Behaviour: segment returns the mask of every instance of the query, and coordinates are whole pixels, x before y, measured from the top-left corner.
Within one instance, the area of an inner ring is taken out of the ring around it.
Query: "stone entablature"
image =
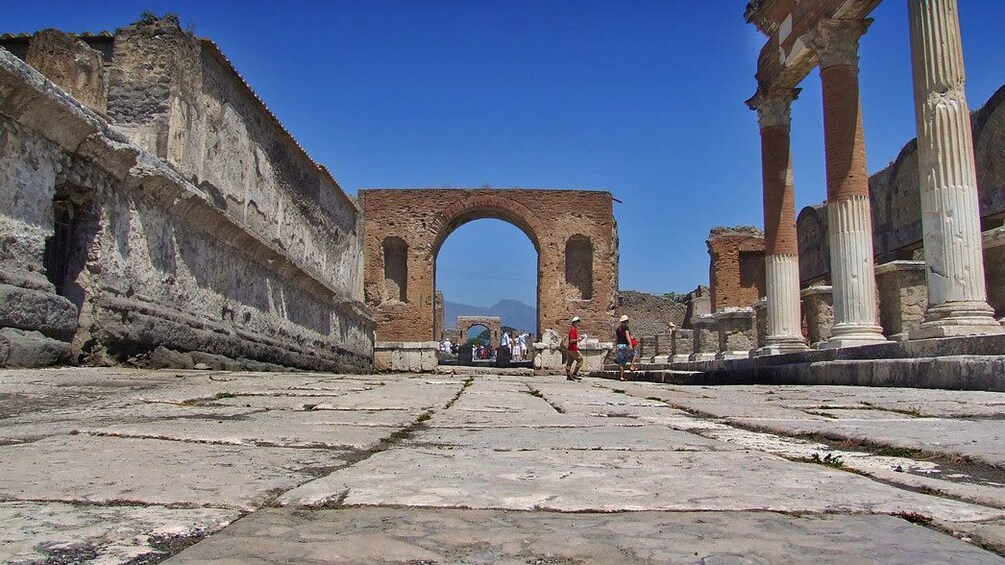
[[[64,351],[56,363],[82,358],[89,363],[112,363],[128,358],[141,358],[159,346],[180,351],[203,351],[235,359],[243,358],[319,370],[369,369],[372,360],[373,324],[369,311],[354,297],[362,243],[352,231],[361,221],[358,209],[343,195],[305,216],[286,216],[284,234],[263,226],[208,185],[178,173],[185,168],[163,161],[8,52],[0,48],[0,128],[5,146],[0,149],[0,200],[12,204],[0,211],[0,290],[6,298],[0,305],[0,324],[11,330],[39,332]],[[312,210],[309,198],[285,185],[277,189],[292,206]],[[294,242],[314,239],[317,253]],[[221,149],[233,139],[219,134]],[[250,182],[238,191],[248,193]]]

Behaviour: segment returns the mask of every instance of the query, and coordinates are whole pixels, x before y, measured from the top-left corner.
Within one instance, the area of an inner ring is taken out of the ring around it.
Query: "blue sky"
[[[582,188],[608,190],[623,202],[614,206],[619,227],[621,288],[652,292],[687,291],[708,280],[708,257],[704,242],[711,227],[719,225],[762,225],[759,140],[755,114],[743,104],[753,92],[756,56],[765,38],[742,19],[744,0],[578,1],[263,1],[66,1],[0,2],[4,16],[0,31],[21,32],[53,27],[71,31],[113,30],[136,20],[143,10],[177,13],[198,35],[215,40],[246,79],[317,161],[327,165],[350,195],[362,188],[433,187],[483,187]],[[906,0],[885,0],[873,14],[875,21],[861,43],[861,79],[869,172],[883,169],[915,135]],[[450,301],[486,306],[508,297],[534,305],[536,261],[532,245],[518,229],[497,220],[477,220],[446,239],[438,260],[438,283]],[[1004,2],[1000,0],[959,0],[971,108],[980,107],[1005,80]],[[800,99],[794,104],[792,131],[797,207],[822,202],[825,196],[821,96],[816,72],[804,79]]]

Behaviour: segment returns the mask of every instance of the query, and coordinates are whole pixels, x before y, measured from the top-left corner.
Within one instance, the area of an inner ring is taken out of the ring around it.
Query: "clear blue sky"
[[[362,188],[431,187],[483,187],[588,188],[609,190],[624,203],[615,205],[621,243],[620,288],[653,292],[686,291],[707,283],[708,257],[704,242],[711,227],[719,225],[762,225],[759,140],[755,114],[742,103],[753,93],[756,56],[765,39],[742,18],[745,0],[669,0],[645,2],[517,0],[286,1],[1,1],[0,31],[19,32],[55,27],[69,31],[113,30],[137,19],[142,10],[176,13],[200,35],[215,40],[247,80],[316,160],[328,166],[350,195]],[[876,21],[862,41],[861,77],[869,172],[885,167],[915,135],[906,0],[887,0],[872,14]],[[439,257],[438,282],[448,300],[486,306],[508,297],[535,304],[536,256],[526,236],[506,223],[483,219],[463,227],[446,241]],[[979,108],[1005,80],[1005,0],[960,0],[970,105]],[[825,196],[821,98],[817,73],[807,76],[792,113],[797,207],[822,202]]]

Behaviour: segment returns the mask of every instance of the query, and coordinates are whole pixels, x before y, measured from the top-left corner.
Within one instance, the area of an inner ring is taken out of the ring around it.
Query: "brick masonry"
[[[716,312],[728,307],[742,307],[751,306],[756,300],[764,295],[765,289],[764,240],[763,232],[757,228],[748,226],[713,228],[706,242],[710,256],[710,291],[712,312]]]
[[[538,335],[546,329],[564,331],[573,315],[582,317],[581,331],[590,335],[605,335],[613,328],[616,310],[618,240],[611,193],[601,191],[509,189],[371,189],[359,191],[359,201],[365,220],[364,269],[364,291],[366,303],[375,311],[378,341],[424,341],[433,339],[433,300],[436,258],[443,241],[460,226],[475,219],[494,218],[509,222],[523,231],[538,251]],[[394,238],[399,238],[406,248],[403,270],[391,269],[385,261],[385,245]],[[386,293],[388,277],[400,277],[391,287],[405,286],[404,301]]]

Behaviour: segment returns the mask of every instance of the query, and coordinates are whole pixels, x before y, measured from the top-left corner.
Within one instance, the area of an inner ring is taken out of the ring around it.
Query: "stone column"
[[[1003,332],[1002,327],[994,318],[992,308],[988,305],[984,278],[978,198],[970,116],[964,90],[965,76],[956,0],[909,0],[909,12],[918,141],[918,164],[929,302],[923,323],[908,334],[911,339]]]
[[[872,20],[823,19],[807,35],[810,47],[818,54],[823,97],[826,162],[828,224],[835,323],[832,329],[832,337],[820,347],[830,348],[865,345],[885,341],[878,318],[874,269],[870,202],[858,79],[858,41]]]
[[[764,346],[756,351],[756,355],[770,355],[808,349],[800,332],[800,301],[798,251],[794,189],[790,145],[790,104],[798,96],[798,89],[788,88],[758,92],[747,104],[758,113],[761,138],[764,225],[765,239],[765,281],[767,300],[767,326]]]

